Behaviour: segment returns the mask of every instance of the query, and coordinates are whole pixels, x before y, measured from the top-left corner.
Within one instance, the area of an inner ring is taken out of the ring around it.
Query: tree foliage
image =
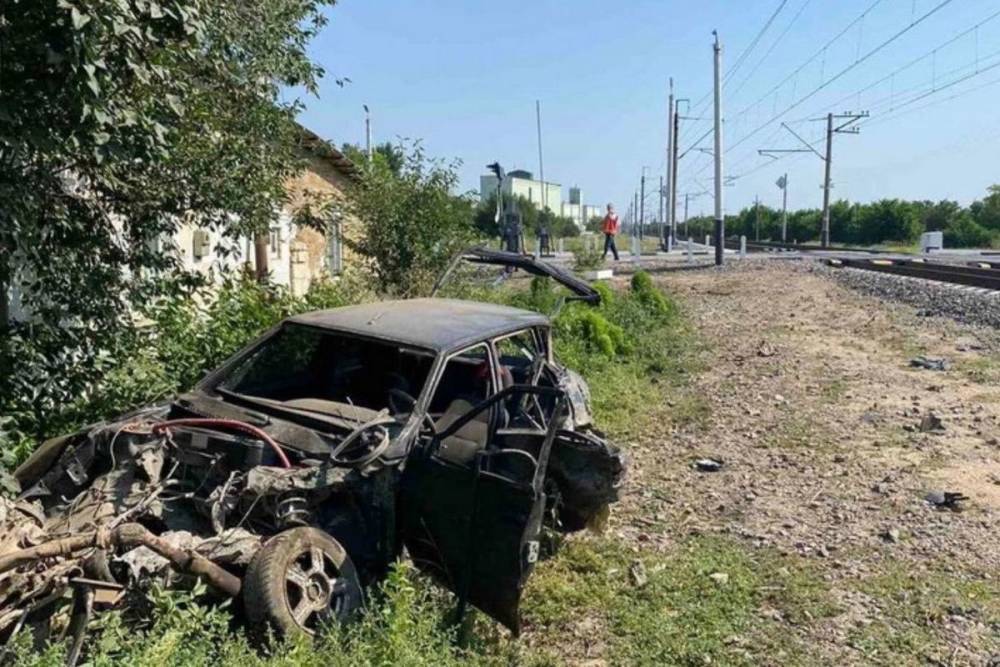
[[[135,307],[192,282],[177,278],[178,254],[162,251],[161,243],[187,222],[218,231],[225,247],[233,249],[238,238],[267,228],[283,203],[285,179],[297,170],[294,117],[299,104],[278,99],[281,87],[300,86],[312,91],[321,72],[306,56],[306,44],[323,23],[322,0],[141,0],[43,0],[7,3],[0,11],[0,88],[0,288],[18,287],[29,317],[7,324],[0,346],[0,412],[45,412],[54,404],[76,400],[104,370],[131,326]]]
[[[402,145],[389,142],[384,142],[373,147],[373,160],[383,162],[390,172],[397,177],[401,175],[406,162],[406,154]],[[347,158],[357,165],[362,165],[368,162],[367,154],[363,147],[349,143],[343,143],[341,150]]]
[[[986,198],[964,207],[953,201],[912,201],[889,199],[863,204],[839,200],[831,204],[831,239],[833,243],[867,245],[916,243],[924,231],[944,231],[945,247],[988,247],[1000,242],[1000,185],[990,186]],[[816,242],[820,234],[822,215],[820,209],[803,209],[788,212],[787,241]],[[748,206],[735,215],[726,216],[727,235],[744,235],[754,240],[758,210]],[[759,209],[761,240],[781,240],[781,211],[761,205]],[[704,216],[689,220],[689,235],[696,239],[712,231],[713,222],[710,217]]]
[[[363,229],[358,238],[348,238],[344,241],[367,261],[380,291],[401,296],[425,295],[456,253],[476,239],[471,201],[454,193],[458,180],[455,165],[428,158],[419,143],[399,147],[405,157],[397,174],[388,160],[376,159],[367,164],[360,183],[348,192],[348,207],[351,214],[362,221]]]

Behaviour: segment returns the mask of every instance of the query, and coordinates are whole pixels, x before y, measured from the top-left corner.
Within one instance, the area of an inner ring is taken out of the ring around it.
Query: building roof
[[[301,147],[307,151],[328,162],[339,172],[354,181],[360,178],[360,171],[358,167],[331,143],[323,139],[313,132],[303,126],[298,125],[300,136]]]
[[[541,314],[521,309],[474,301],[432,298],[385,301],[308,313],[289,318],[291,322],[373,337],[440,352],[456,351],[482,340],[534,326],[547,325],[549,320]]]

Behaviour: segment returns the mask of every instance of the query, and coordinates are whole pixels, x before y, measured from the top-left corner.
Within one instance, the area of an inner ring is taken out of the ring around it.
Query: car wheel
[[[325,531],[301,526],[282,532],[265,543],[255,555],[248,569],[243,586],[243,601],[248,621],[255,630],[273,630],[281,637],[303,633],[312,635],[326,623],[346,621],[362,604],[362,593],[355,566],[342,546]]]

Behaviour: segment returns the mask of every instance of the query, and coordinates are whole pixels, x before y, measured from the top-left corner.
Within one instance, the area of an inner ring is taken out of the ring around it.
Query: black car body
[[[124,603],[129,591],[156,577],[171,582],[199,577],[221,593],[238,597],[249,622],[284,632],[312,631],[324,620],[345,620],[361,603],[363,587],[380,579],[406,549],[416,566],[517,633],[521,590],[539,555],[543,527],[571,532],[599,520],[616,497],[625,466],[621,456],[591,425],[586,383],[553,360],[549,320],[538,313],[484,303],[433,298],[380,302],[288,318],[212,372],[190,392],[165,405],[151,407],[44,443],[14,474],[23,491],[16,500],[0,503],[0,631],[7,637],[26,627],[38,628],[61,600],[74,599],[69,616],[76,651],[93,608]]]

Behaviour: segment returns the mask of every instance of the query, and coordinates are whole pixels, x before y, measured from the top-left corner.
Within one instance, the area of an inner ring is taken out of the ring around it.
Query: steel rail
[[[939,264],[916,260],[832,258],[827,263],[832,266],[858,269],[918,278],[939,282],[962,285],[1000,291],[1000,269]]]

